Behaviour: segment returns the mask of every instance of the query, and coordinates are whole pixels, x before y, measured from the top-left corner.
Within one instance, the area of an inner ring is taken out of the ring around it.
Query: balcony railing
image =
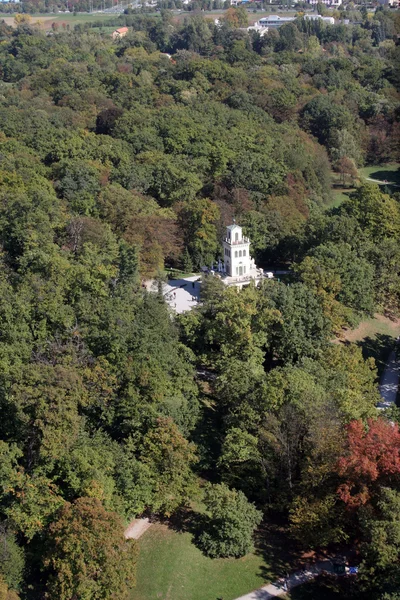
[[[249,238],[243,237],[242,240],[234,241],[226,237],[224,241],[232,245],[236,245],[247,244],[249,243]]]

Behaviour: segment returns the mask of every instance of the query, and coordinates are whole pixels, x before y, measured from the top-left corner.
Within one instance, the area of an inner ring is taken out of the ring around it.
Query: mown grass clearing
[[[381,375],[387,359],[390,352],[393,348],[395,339],[400,335],[400,319],[392,319],[376,313],[373,317],[363,320],[356,329],[343,332],[340,340],[358,344],[362,349],[365,358],[370,357],[374,358],[377,366],[379,375]]]
[[[137,587],[132,593],[131,600],[216,600],[220,598],[231,600],[265,584],[269,579],[270,568],[261,555],[250,554],[240,559],[209,559],[191,542],[191,533],[178,533],[161,524],[154,524],[142,537],[139,542],[140,551],[138,560]]]
[[[360,176],[365,179],[370,178],[375,180],[381,182],[382,185],[392,184],[396,185],[400,185],[400,165],[397,163],[393,163],[384,165],[376,166],[370,166],[359,169]]]
[[[32,24],[36,24],[38,23],[46,30],[51,29],[53,23],[60,25],[64,23],[68,25],[72,28],[76,25],[94,22],[105,22],[105,23],[111,19],[115,19],[116,15],[100,13],[59,13],[55,14],[30,14]],[[16,15],[4,14],[0,14],[0,20],[4,20],[7,25],[15,26],[14,17]],[[114,30],[115,26],[111,29]]]
[[[348,199],[348,194],[355,190],[352,188],[350,189],[333,189],[332,192],[332,197],[333,195],[332,201],[327,204],[327,209],[335,208],[341,205],[344,200]]]
[[[137,577],[137,586],[131,596],[131,600],[233,600],[274,580],[303,565],[305,560],[293,540],[289,540],[279,525],[263,525],[256,535],[256,547],[254,552],[240,559],[209,559],[194,545],[190,527],[179,525],[175,531],[166,525],[156,523],[139,539],[139,553]],[[197,503],[194,510],[202,512],[204,507]]]

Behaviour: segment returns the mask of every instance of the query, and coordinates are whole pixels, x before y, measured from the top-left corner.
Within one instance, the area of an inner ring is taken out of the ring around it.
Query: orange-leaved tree
[[[366,428],[362,421],[352,421],[347,428],[347,444],[346,453],[338,460],[337,471],[344,481],[338,488],[338,495],[349,507],[356,508],[362,505],[369,503],[379,490],[380,486],[392,487],[400,483],[400,433],[398,424],[390,422],[382,418],[368,419]]]

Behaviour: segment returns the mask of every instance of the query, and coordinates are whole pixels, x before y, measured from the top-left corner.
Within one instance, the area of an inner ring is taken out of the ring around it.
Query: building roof
[[[291,22],[295,20],[295,17],[283,17],[276,15],[270,15],[266,17],[264,17],[259,19],[259,23],[273,24],[280,23],[286,23]]]
[[[227,227],[227,229],[231,231],[235,228],[242,228],[237,224],[233,224]]]
[[[128,31],[128,27],[124,27],[114,30],[119,33],[124,33]]]

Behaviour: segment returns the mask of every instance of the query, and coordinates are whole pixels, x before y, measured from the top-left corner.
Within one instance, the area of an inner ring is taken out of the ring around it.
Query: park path
[[[143,518],[141,519],[135,519],[129,524],[124,533],[125,539],[134,539],[136,540],[140,538],[143,533],[152,525],[148,518]]]
[[[192,309],[198,304],[200,296],[201,277],[198,275],[196,276],[190,276],[180,279],[169,280],[162,284],[162,295],[169,306],[178,314],[185,312]],[[148,292],[149,291],[157,292],[158,283],[154,280],[148,280],[143,283]]]
[[[236,599],[237,600],[268,600],[272,598],[285,596],[285,594],[293,588],[313,580],[320,574],[324,572],[333,573],[333,568],[331,560],[324,560],[302,570],[294,572],[287,577],[286,581],[282,578],[272,583],[255,590]]]
[[[371,178],[367,177],[366,180],[372,182],[377,183],[381,185],[390,185],[393,187],[399,187],[399,185],[393,182],[388,181],[384,181]]]
[[[386,408],[396,404],[397,393],[400,379],[400,362],[397,358],[395,349],[390,354],[383,373],[380,384],[379,389],[382,400],[378,405],[378,408]]]

